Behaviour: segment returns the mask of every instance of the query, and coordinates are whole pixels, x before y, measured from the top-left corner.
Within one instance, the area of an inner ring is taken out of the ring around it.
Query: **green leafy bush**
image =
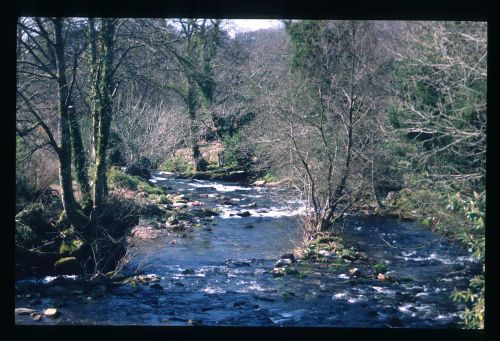
[[[466,199],[459,193],[449,197],[449,203],[448,208],[453,211],[464,213],[470,225],[468,229],[461,229],[460,238],[468,247],[473,256],[482,261],[483,265],[482,273],[470,279],[468,290],[455,290],[451,296],[453,300],[464,302],[467,306],[465,310],[462,314],[462,318],[466,328],[473,329],[484,328],[484,303],[485,283],[484,274],[485,268],[484,264],[485,252],[485,193],[479,194],[474,192],[472,197]]]
[[[138,186],[141,181],[138,177],[128,175],[120,170],[116,168],[112,168],[109,173],[108,178],[108,182],[110,186],[117,188],[128,189],[133,190],[137,190]]]
[[[373,270],[377,273],[383,273],[387,272],[387,266],[385,264],[381,263],[375,263],[377,264],[373,265]]]
[[[145,191],[149,194],[155,194],[160,195],[165,193],[163,188],[152,185],[148,182],[137,176],[129,175],[120,170],[116,168],[112,168],[108,175],[108,180],[111,187],[124,189]]]
[[[279,179],[275,174],[271,172],[267,172],[260,180],[263,180],[267,182],[265,183],[269,183],[278,181]]]
[[[15,227],[15,235],[16,243],[25,247],[30,248],[40,242],[40,239],[38,235],[28,226],[22,223],[18,222],[16,222]]]

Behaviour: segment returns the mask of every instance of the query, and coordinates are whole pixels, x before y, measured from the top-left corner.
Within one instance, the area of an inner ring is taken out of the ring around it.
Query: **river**
[[[30,306],[40,311],[47,307],[58,306],[62,315],[56,319],[45,318],[37,323],[28,316],[16,314],[16,324],[141,325],[183,326],[189,323],[213,326],[281,326],[386,328],[391,327],[416,328],[459,328],[459,311],[464,308],[449,298],[454,288],[466,288],[470,277],[479,271],[481,265],[472,259],[460,246],[447,241],[411,222],[372,216],[351,216],[345,220],[342,235],[346,244],[366,253],[369,257],[387,265],[391,276],[406,279],[398,284],[374,280],[351,280],[347,274],[333,272],[320,264],[310,266],[306,275],[275,277],[271,273],[277,258],[291,250],[299,238],[298,215],[304,208],[302,202],[285,191],[275,188],[241,186],[237,184],[218,181],[175,179],[159,171],[152,181],[204,203],[207,207],[217,207],[221,213],[184,236],[164,236],[151,241],[138,241],[132,246],[136,255],[124,272],[140,269],[146,274],[155,274],[159,280],[155,284],[124,285],[96,293],[64,290],[53,286],[34,299],[20,295],[16,299],[16,307]],[[50,282],[51,278],[18,280],[17,286]],[[218,195],[222,195],[233,205],[223,205]],[[239,217],[236,213],[248,210],[251,216]]]

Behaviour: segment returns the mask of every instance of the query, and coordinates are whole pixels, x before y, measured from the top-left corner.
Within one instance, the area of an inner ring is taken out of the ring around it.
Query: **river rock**
[[[320,255],[327,258],[331,256],[331,253],[329,251],[325,250],[321,250],[317,253]]]
[[[149,216],[159,216],[164,214],[164,210],[161,209],[158,205],[154,204],[146,204],[148,205],[143,205],[141,208],[141,214]]]
[[[284,267],[292,264],[293,263],[291,259],[289,258],[284,258],[280,259],[276,262],[275,267],[278,268]]]
[[[15,314],[18,315],[29,315],[36,311],[35,310],[30,308],[16,308],[15,310]]]
[[[216,190],[216,188],[214,187],[198,187],[194,189],[198,192],[212,192]]]
[[[262,186],[266,184],[266,181],[264,180],[260,180],[253,182],[252,185],[255,186]]]
[[[226,200],[222,202],[222,205],[228,205],[233,206],[238,204],[232,201]]]
[[[239,212],[235,214],[239,216],[242,217],[247,217],[251,215],[252,214],[248,211],[242,211],[244,212]]]
[[[357,268],[353,268],[349,270],[349,272],[350,276],[355,277],[361,276],[361,271]]]
[[[294,275],[298,274],[298,272],[295,267],[291,266],[289,266],[285,268],[285,273],[288,275]]]
[[[186,269],[182,271],[182,274],[186,275],[187,274],[195,274],[195,270],[193,269]]]
[[[392,191],[390,191],[390,193],[389,191],[385,200],[387,201],[391,201],[395,200],[398,196],[398,192]]]
[[[258,205],[254,202],[244,205],[240,205],[241,208],[256,208],[257,206]]]
[[[167,220],[167,223],[172,226],[175,225],[179,224],[179,221],[176,216],[172,215],[174,216],[170,216]]]
[[[293,253],[288,253],[283,255],[279,258],[282,259],[289,259],[293,262],[292,263],[296,261],[295,257]]]
[[[31,313],[30,315],[34,321],[41,321],[43,317],[43,315],[38,312],[34,311],[36,312]]]
[[[159,285],[161,284],[156,283],[150,286],[150,287],[154,289],[161,290],[163,290],[163,286]]]
[[[137,226],[132,229],[131,233],[133,237],[144,240],[157,238],[160,235],[160,231],[154,229],[151,227]]]
[[[279,277],[285,275],[285,271],[284,268],[279,267],[275,267],[272,272],[273,277]]]
[[[57,318],[60,314],[60,312],[55,308],[48,308],[43,311],[43,313],[44,315],[51,318]]]

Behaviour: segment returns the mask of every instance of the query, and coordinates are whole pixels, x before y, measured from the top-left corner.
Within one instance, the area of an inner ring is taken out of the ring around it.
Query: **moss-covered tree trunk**
[[[106,155],[110,132],[112,113],[112,105],[111,92],[113,88],[112,69],[114,58],[113,47],[115,28],[114,19],[101,19],[101,29],[99,37],[99,41],[101,56],[98,75],[98,81],[94,83],[98,89],[94,89],[97,94],[97,100],[95,104],[94,121],[94,132],[97,131],[95,138],[95,163],[94,186],[94,206],[100,205],[108,195],[107,179],[106,174]]]
[[[60,144],[57,152],[60,164],[59,171],[59,177],[62,190],[62,201],[64,210],[68,219],[73,226],[80,227],[84,221],[84,216],[80,213],[74,196],[72,180],[72,158],[69,109],[69,94],[67,81],[65,73],[64,44],[62,29],[63,23],[61,17],[54,20],[55,36],[55,49],[57,73],[58,91],[58,109],[60,117],[59,123],[60,137]]]
[[[74,163],[76,177],[81,191],[81,206],[85,214],[88,215],[92,207],[92,197],[87,168],[88,166],[79,123],[75,111],[73,107],[69,107],[70,130],[73,153],[73,165]]]
[[[96,154],[97,138],[98,133],[99,121],[97,106],[99,105],[99,101],[98,84],[100,77],[100,69],[99,64],[97,58],[97,35],[95,25],[95,21],[92,17],[88,19],[89,26],[88,35],[90,50],[89,66],[90,70],[90,99],[92,123],[92,157],[95,161]]]

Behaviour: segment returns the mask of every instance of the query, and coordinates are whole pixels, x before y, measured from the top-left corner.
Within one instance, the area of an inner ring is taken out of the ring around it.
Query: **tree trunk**
[[[63,207],[67,217],[71,224],[80,229],[85,217],[78,211],[76,202],[74,196],[72,180],[71,159],[72,154],[70,140],[70,129],[68,109],[69,96],[67,80],[65,74],[64,47],[64,43],[62,33],[62,18],[56,18],[54,22],[55,32],[55,48],[57,69],[58,93],[58,109],[60,116],[59,126],[60,132],[60,146],[58,150],[58,155],[60,164],[59,173],[60,184],[62,189],[62,199]]]
[[[81,206],[85,214],[88,215],[92,206],[92,197],[87,168],[87,161],[86,157],[79,124],[75,113],[74,108],[70,107],[69,110],[70,130],[73,153],[73,162],[77,179],[82,195]]]
[[[100,68],[100,77],[97,85],[98,101],[95,109],[94,132],[97,128],[97,133],[95,147],[95,166],[94,189],[94,206],[100,205],[108,195],[107,179],[106,174],[106,155],[110,132],[112,113],[112,106],[111,91],[113,87],[112,74],[112,69],[114,57],[112,49],[113,45],[115,28],[114,19],[101,19],[100,45],[102,54]]]
[[[99,123],[99,119],[98,115],[100,111],[96,108],[100,105],[100,100],[98,90],[98,84],[100,77],[100,70],[99,65],[97,59],[97,37],[95,27],[95,23],[93,17],[88,19],[89,24],[89,28],[88,35],[90,47],[90,58],[89,62],[91,83],[90,90],[91,115],[93,124],[92,125],[92,157],[95,161],[96,153],[97,139]]]
[[[203,164],[201,154],[198,143],[198,132],[196,120],[196,95],[195,84],[193,84],[192,80],[188,80],[188,92],[187,101],[189,121],[190,134],[189,141],[193,159],[195,171],[197,172],[206,170]]]

